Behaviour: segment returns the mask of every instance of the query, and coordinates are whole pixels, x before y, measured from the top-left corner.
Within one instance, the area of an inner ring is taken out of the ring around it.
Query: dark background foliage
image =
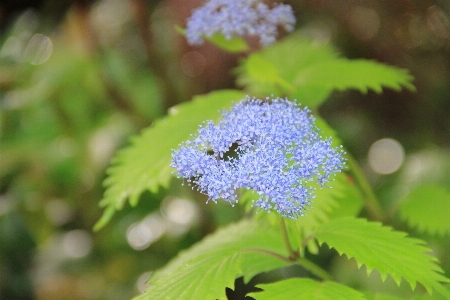
[[[45,0],[7,1],[0,2],[0,299],[125,299],[142,292],[149,271],[162,266],[181,249],[186,248],[219,226],[237,220],[243,212],[224,204],[204,206],[204,199],[176,183],[169,188],[144,194],[137,208],[126,207],[100,232],[93,233],[91,229],[103,211],[97,206],[103,192],[102,184],[109,161],[116,151],[127,144],[130,136],[136,134],[176,104],[189,100],[192,96],[217,89],[234,87],[233,69],[242,56],[228,54],[208,44],[192,49],[174,29],[174,23],[183,26],[192,9],[203,1],[166,0],[162,1],[129,0],[75,1]],[[426,181],[450,186],[450,159],[450,2],[414,0],[377,1],[323,0],[290,0],[298,20],[297,29],[307,36],[334,44],[343,55],[350,58],[366,58],[409,69],[415,78],[417,93],[385,91],[381,93],[335,92],[319,111],[338,132],[347,148],[361,163],[383,203],[397,202],[414,183]],[[367,165],[367,153],[373,142],[386,137],[396,139],[403,147],[406,157],[400,170],[390,175],[379,175]],[[450,262],[448,258],[441,263],[448,275]],[[325,255],[322,264],[332,261]],[[195,202],[183,199],[201,198]]]

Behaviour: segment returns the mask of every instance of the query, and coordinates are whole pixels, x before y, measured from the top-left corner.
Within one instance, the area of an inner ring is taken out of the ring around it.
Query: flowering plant
[[[271,10],[262,1],[252,0],[227,1],[223,0],[210,0],[187,20],[186,37],[191,44],[198,44],[215,34],[224,35],[226,41],[233,36],[257,35],[265,49],[248,54],[237,69],[238,83],[246,90],[223,90],[197,96],[192,101],[174,106],[169,114],[144,131],[131,145],[119,154],[109,170],[105,195],[101,205],[108,207],[95,229],[104,226],[116,210],[122,208],[128,198],[134,206],[145,189],[156,192],[160,186],[171,187],[171,178],[176,174],[214,202],[223,199],[239,211],[241,203],[251,203],[256,213],[247,212],[243,220],[223,227],[180,254],[150,277],[148,290],[136,299],[311,299],[367,299],[378,298],[377,292],[366,292],[342,283],[324,266],[315,263],[310,255],[322,255],[324,243],[338,252],[356,260],[359,266],[365,265],[369,274],[376,268],[384,281],[389,274],[399,286],[403,277],[414,290],[419,282],[429,294],[434,290],[450,300],[450,291],[442,284],[450,282],[422,242],[386,226],[387,216],[355,160],[341,148],[338,136],[317,113],[319,106],[336,90],[355,89],[365,93],[369,89],[380,93],[385,88],[414,90],[408,71],[367,60],[349,60],[341,57],[328,45],[309,40],[297,34],[276,42],[276,28],[280,26],[292,31],[294,20],[291,8],[280,3]],[[410,222],[431,230],[450,232],[449,228],[435,225],[432,217],[418,218],[409,207],[418,207],[429,199],[421,197],[401,207],[401,215]],[[436,199],[445,205],[449,193],[441,192]],[[439,224],[447,224],[445,217],[436,210],[434,215],[440,220]]]
[[[230,112],[223,112],[223,118],[216,127],[212,121],[205,122],[200,128],[198,136],[182,144],[180,149],[174,152],[172,165],[177,171],[179,177],[185,178],[215,202],[221,198],[234,205],[238,200],[235,190],[241,188],[256,191],[259,196],[254,205],[269,212],[274,210],[283,216],[294,219],[304,215],[304,211],[314,196],[314,189],[310,183],[315,182],[320,186],[324,186],[336,172],[340,171],[344,163],[341,150],[331,147],[331,139],[322,139],[315,124],[315,119],[307,108],[302,109],[295,103],[281,98],[260,100],[248,97],[234,106]],[[233,144],[235,149],[231,150]]]

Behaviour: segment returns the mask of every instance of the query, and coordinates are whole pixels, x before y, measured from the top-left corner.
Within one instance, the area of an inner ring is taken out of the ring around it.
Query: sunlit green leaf
[[[331,248],[335,248],[339,254],[346,254],[348,258],[354,257],[358,263],[359,267],[365,264],[369,274],[375,267],[380,273],[384,281],[389,274],[399,285],[402,277],[415,289],[417,282],[420,282],[430,294],[433,289],[450,298],[450,293],[438,282],[450,282],[450,280],[441,274],[444,271],[436,264],[438,259],[425,253],[432,251],[430,249],[423,246],[424,242],[420,240],[406,237],[406,233],[393,231],[390,227],[383,226],[379,223],[369,222],[363,219],[342,218],[332,220],[318,227],[315,235],[320,244],[327,243]]]
[[[445,235],[450,233],[450,192],[446,189],[442,187],[433,185],[422,185],[411,192],[402,203],[399,210],[402,219],[405,219],[411,227],[416,227],[421,231],[426,231],[435,234]]]
[[[267,272],[273,270],[287,266],[289,263],[273,256],[267,255],[266,253],[262,253],[253,251],[249,251],[245,256],[245,259],[241,263],[241,267],[242,273],[244,277],[244,282],[250,281],[254,276],[263,272]]]
[[[255,54],[250,55],[246,62],[247,71],[249,76],[262,83],[276,86],[278,85],[283,88],[288,90],[294,88],[280,76],[277,68],[274,64],[257,53],[253,53]]]
[[[274,257],[266,252],[270,251],[278,255],[286,255],[280,232],[277,227],[273,228],[266,223],[253,220],[245,220],[227,227],[207,237],[197,244],[182,253],[163,268],[155,273],[150,280],[150,288],[136,299],[175,299],[179,300],[186,299],[226,299],[225,287],[233,287],[234,279],[250,271],[252,275],[273,269],[288,264],[279,259],[280,263],[274,263]],[[255,258],[259,260],[258,264],[253,264]]]
[[[304,39],[297,35],[294,35],[264,49],[258,53],[253,53],[237,68],[238,78],[238,83],[246,88],[251,94],[263,97],[269,95],[286,96],[312,108],[318,107],[330,94],[334,90],[340,90],[355,89],[365,93],[369,90],[381,92],[383,87],[390,88],[398,91],[404,88],[411,90],[415,89],[411,82],[414,78],[405,70],[375,62],[366,60],[351,60],[339,57],[336,51],[328,44],[320,43]],[[257,69],[257,65],[271,66],[271,77],[265,73],[267,67]]]
[[[406,70],[397,68],[373,61],[365,60],[350,60],[341,58],[329,61],[319,62],[301,70],[297,73],[293,83],[298,92],[311,87],[322,89],[335,89],[341,91],[349,89],[355,89],[366,94],[368,90],[372,90],[378,93],[382,92],[383,86],[394,90],[399,91],[404,87],[411,90],[415,89],[411,82],[413,78]]]
[[[293,278],[269,284],[263,284],[256,286],[263,289],[263,292],[257,292],[249,294],[249,295],[257,300],[301,300],[305,299],[318,300],[349,300],[366,299],[363,294],[346,286],[331,281],[320,282],[305,278]]]
[[[235,53],[247,51],[249,48],[247,42],[242,37],[234,36],[229,39],[227,39],[224,35],[220,34],[216,34],[209,38],[207,37],[203,37],[208,41],[209,41],[215,45],[216,46],[222,49],[231,53]]]

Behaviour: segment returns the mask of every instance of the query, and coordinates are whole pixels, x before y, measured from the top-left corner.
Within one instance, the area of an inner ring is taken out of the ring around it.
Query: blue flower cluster
[[[202,193],[215,202],[219,199],[224,199],[233,205],[238,202],[236,190],[241,188],[257,192],[260,198],[252,204],[269,212],[274,209],[284,217],[295,219],[304,214],[303,212],[314,196],[314,186],[322,186],[331,181],[334,173],[341,171],[345,163],[342,149],[331,147],[331,138],[323,139],[319,134],[319,130],[315,124],[315,119],[308,108],[301,108],[294,102],[278,98],[261,100],[248,97],[234,105],[231,110],[222,112],[223,119],[216,125],[211,121],[207,121],[200,125],[198,135],[192,136],[193,139],[180,144],[180,148],[173,151],[171,166],[177,170],[178,176],[185,179]]]
[[[203,36],[210,37],[217,33],[222,33],[228,40],[233,36],[259,36],[261,45],[266,46],[275,41],[277,34],[277,26],[283,27],[286,31],[292,31],[296,22],[291,6],[283,4],[276,5],[272,9],[266,4],[258,0],[210,0],[203,6],[195,10],[192,15],[187,21],[186,35],[188,43],[192,45],[199,45],[203,43]]]

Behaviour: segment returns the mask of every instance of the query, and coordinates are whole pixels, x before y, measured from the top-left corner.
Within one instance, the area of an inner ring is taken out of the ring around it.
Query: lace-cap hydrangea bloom
[[[189,45],[199,45],[204,43],[203,36],[210,37],[217,33],[221,33],[229,40],[233,36],[259,36],[261,45],[266,46],[275,41],[278,31],[278,26],[289,32],[293,30],[296,21],[292,9],[290,5],[281,4],[275,5],[272,9],[260,0],[210,0],[203,6],[195,10],[190,18],[187,19],[186,37]]]
[[[321,137],[315,123],[315,119],[308,108],[302,108],[293,102],[281,98],[260,100],[248,97],[234,105],[231,110],[222,112],[223,119],[216,125],[211,121],[207,121],[200,125],[198,133],[192,139],[181,144],[179,149],[173,151],[171,166],[177,170],[178,177],[184,178],[212,201],[223,199],[233,205],[238,201],[236,191],[238,189],[254,190],[260,198],[252,204],[269,212],[273,210],[285,217],[296,219],[304,214],[304,210],[314,197],[314,186],[322,186],[331,181],[336,172],[340,172],[345,165],[342,148],[332,148],[330,138],[326,139]]]

